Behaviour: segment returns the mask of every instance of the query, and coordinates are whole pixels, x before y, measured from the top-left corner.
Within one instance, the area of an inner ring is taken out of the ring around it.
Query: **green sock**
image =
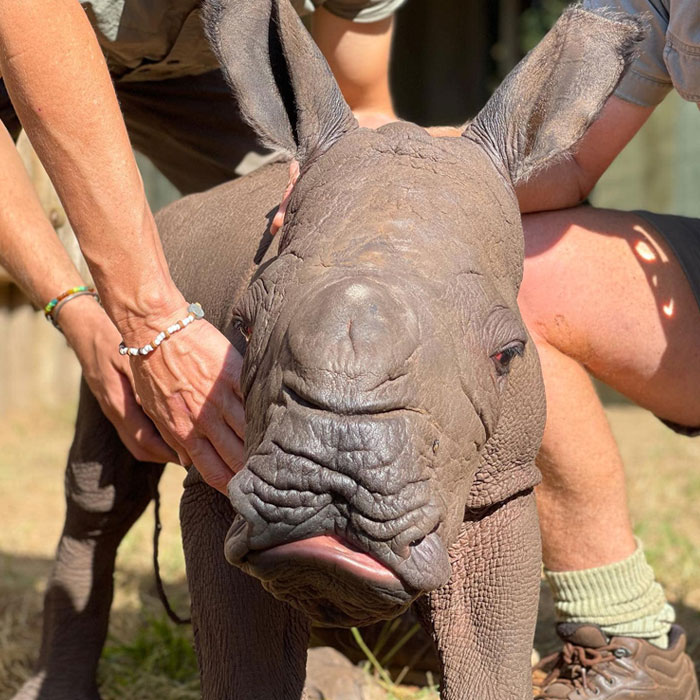
[[[606,635],[643,638],[664,649],[668,647],[668,633],[675,619],[675,612],[667,601],[661,585],[656,581],[653,570],[646,560],[641,542],[637,539],[637,550],[629,557],[621,561],[605,566],[576,571],[555,572],[545,569],[545,575],[553,593],[557,622],[592,623],[599,625]]]

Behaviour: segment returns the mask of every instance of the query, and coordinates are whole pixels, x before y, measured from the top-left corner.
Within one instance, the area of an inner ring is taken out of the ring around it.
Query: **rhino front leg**
[[[445,700],[524,700],[532,697],[530,662],[537,610],[541,563],[540,543],[534,495],[531,490],[465,521],[457,541],[452,549],[452,576],[447,584],[420,601],[419,609],[425,624],[432,628],[443,671],[441,698]]]
[[[224,556],[224,539],[235,515],[227,498],[204,483],[193,467],[186,480],[181,506],[181,522],[188,583],[191,597],[192,619],[201,680],[201,697],[205,700],[300,700],[303,696],[307,650],[311,628],[306,616],[277,600],[264,590],[260,582],[228,564]]]
[[[152,491],[162,472],[162,465],[138,463],[125,449],[112,426],[104,416],[87,386],[83,382],[74,440],[69,455],[65,483],[67,507],[66,518],[58,546],[55,564],[49,580],[44,602],[42,644],[36,673],[20,690],[13,700],[93,700],[99,698],[96,681],[97,665],[106,636],[113,591],[113,575],[117,546],[150,501]]]

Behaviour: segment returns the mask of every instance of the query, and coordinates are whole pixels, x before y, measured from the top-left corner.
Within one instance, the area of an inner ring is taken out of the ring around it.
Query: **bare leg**
[[[36,675],[26,683],[16,696],[16,700],[93,700],[99,697],[96,682],[97,665],[106,636],[113,591],[113,571],[118,544],[151,500],[151,483],[157,483],[163,466],[139,463],[126,451],[109,421],[103,416],[95,399],[83,382],[75,438],[70,452],[66,476],[67,513],[44,603],[42,646]]]
[[[525,320],[538,348],[546,387],[548,418],[538,462],[544,478],[537,492],[545,565],[552,570],[572,570],[590,568],[618,561],[630,555],[635,548],[626,502],[623,465],[602,409],[585,370],[659,416],[686,426],[700,426],[700,311],[681,268],[663,239],[641,218],[633,214],[581,207],[576,209],[524,216],[526,244],[525,274],[519,300]],[[586,533],[592,526],[606,537],[585,537],[585,546],[571,547],[571,532]]]
[[[446,585],[418,601],[416,605],[427,628],[432,625],[434,638],[443,669],[441,696],[444,700],[462,700],[469,698],[484,700],[522,700],[532,697],[529,664],[535,625],[540,573],[540,555],[537,516],[532,491],[492,507],[487,515],[465,522],[456,543],[452,547],[452,576]]]

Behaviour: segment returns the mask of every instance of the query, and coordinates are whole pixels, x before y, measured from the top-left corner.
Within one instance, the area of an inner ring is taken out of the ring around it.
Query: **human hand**
[[[239,386],[242,358],[223,334],[205,320],[198,320],[163,342],[150,355],[130,357],[136,390],[144,408],[166,441],[177,453],[183,465],[194,465],[209,485],[225,494],[229,479],[244,466],[245,415]],[[184,307],[176,316],[148,322],[150,336],[143,337],[144,329],[139,333],[140,340],[125,338],[129,346],[144,344],[160,331],[186,315]]]
[[[435,126],[426,128],[426,130],[432,137],[460,137],[464,131],[465,126]]]
[[[299,163],[295,160],[291,160],[289,168],[289,179],[277,211],[274,216],[270,225],[270,231],[271,235],[275,235],[283,225],[290,197],[295,184],[299,176]],[[360,126],[367,128],[378,128],[383,125],[398,120],[396,115],[382,112],[361,110],[356,110],[354,114]]]
[[[283,225],[287,209],[291,194],[300,172],[298,161],[292,160],[289,165],[289,178],[288,183],[283,194],[281,202],[274,216],[270,225],[270,234],[275,235]]]
[[[372,129],[376,129],[388,123],[399,121],[398,117],[392,113],[369,110],[355,109],[353,113],[360,127]]]
[[[162,463],[177,460],[177,456],[164,441],[140,405],[134,389],[132,372],[127,358],[118,354],[117,348],[121,339],[119,332],[103,310],[90,296],[75,298],[63,309],[60,318],[61,328],[79,360],[85,380],[106,416],[114,426],[121,440],[132,455],[140,461]]]

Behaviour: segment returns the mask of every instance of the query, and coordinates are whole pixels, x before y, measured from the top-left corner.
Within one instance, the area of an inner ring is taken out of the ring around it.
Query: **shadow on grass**
[[[118,571],[118,592],[112,612],[108,640],[103,653],[99,672],[100,686],[104,700],[135,698],[142,700],[194,700],[199,697],[199,683],[195,657],[192,647],[192,634],[190,626],[176,626],[167,619],[157,595],[152,572]],[[8,700],[31,674],[40,643],[43,590],[53,562],[49,559],[17,556],[0,552],[0,700]],[[542,582],[539,615],[534,647],[543,656],[555,650],[559,646],[554,630],[553,605],[548,587]],[[700,611],[678,602],[675,606],[678,622],[688,631],[689,651],[697,670],[700,670]],[[173,582],[166,582],[166,589],[172,604],[181,616],[187,612],[188,594],[184,576]]]
[[[103,700],[134,698],[141,700],[194,700],[199,698],[199,682],[190,626],[177,626],[169,621],[158,598],[153,573],[121,570],[116,573],[117,592],[111,614],[109,631],[98,674]],[[32,674],[40,646],[44,587],[53,563],[50,559],[16,556],[0,552],[0,700],[8,700]],[[189,601],[185,576],[164,584],[172,606],[183,616],[188,610]]]

